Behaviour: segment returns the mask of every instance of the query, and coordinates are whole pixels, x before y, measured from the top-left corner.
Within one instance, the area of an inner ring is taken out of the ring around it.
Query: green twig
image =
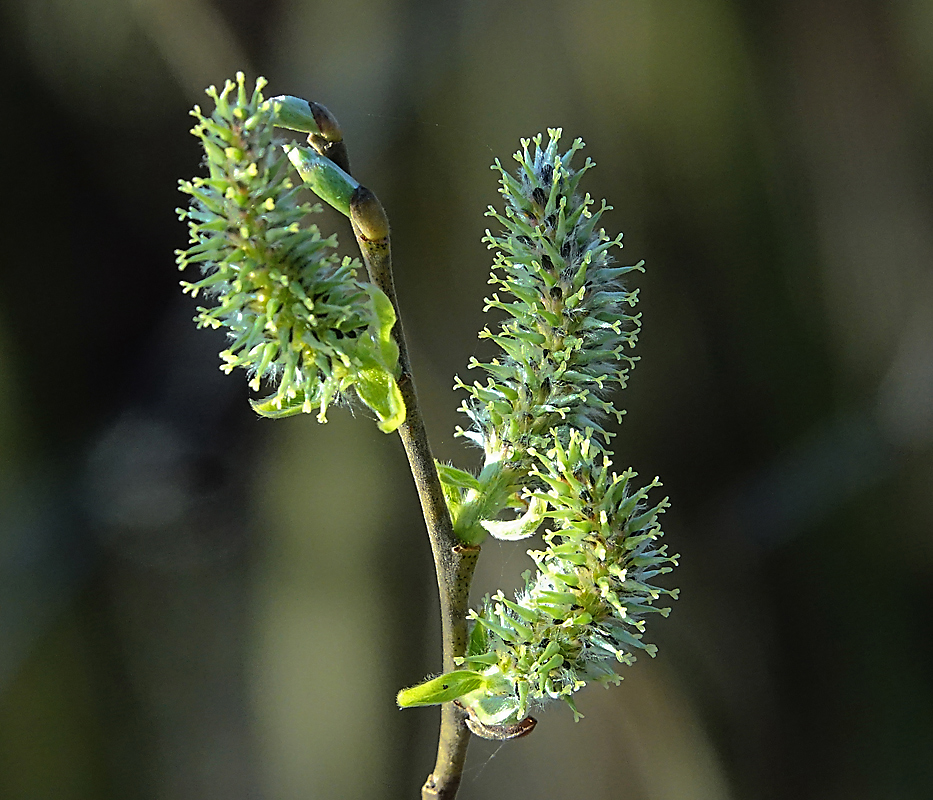
[[[390,298],[398,318],[393,333],[399,348],[400,373],[398,383],[406,408],[406,419],[398,429],[414,477],[430,539],[435,563],[441,609],[444,673],[457,669],[454,659],[465,655],[467,643],[467,616],[469,590],[480,548],[462,544],[455,535],[418,403],[392,275],[389,227],[385,212],[374,193],[359,185],[350,201],[350,218],[371,281]],[[445,703],[442,708],[436,765],[422,789],[422,800],[453,800],[459,786],[470,735],[464,712],[452,703]]]

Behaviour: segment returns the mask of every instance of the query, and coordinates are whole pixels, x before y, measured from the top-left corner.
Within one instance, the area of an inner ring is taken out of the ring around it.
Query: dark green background
[[[534,736],[502,746],[473,742],[461,798],[556,800],[933,798],[933,180],[933,4],[928,1],[787,0],[761,4],[723,0],[534,2],[99,0],[17,0],[2,8],[2,256],[0,292],[0,800],[413,798],[433,760],[436,710],[397,711],[394,692],[439,668],[434,580],[414,494],[397,439],[339,408],[324,427],[309,417],[268,423],[249,412],[245,377],[217,371],[221,336],[193,329],[193,302],[181,296],[172,251],[186,243],[175,182],[200,170],[187,109],[238,69],[269,77],[269,90],[321,101],[342,121],[356,175],[378,193],[392,218],[398,287],[434,446],[439,457],[474,465],[478,456],[451,435],[460,418],[451,379],[476,352],[490,255],[482,244],[485,206],[498,201],[492,158],[508,161],[520,138],[559,125],[599,163],[583,187],[615,205],[605,224],[626,231],[625,260],[643,259],[641,361],[621,402],[630,412],[616,441],[616,465],[663,477],[673,504],[664,527],[683,564],[670,580],[683,588],[673,615],[650,628],[661,654],[628,670],[622,687],[580,695],[581,724],[562,706],[544,711]],[[476,593],[515,586],[529,562],[522,546],[489,542],[482,557]],[[327,214],[318,224],[352,244],[346,221]]]

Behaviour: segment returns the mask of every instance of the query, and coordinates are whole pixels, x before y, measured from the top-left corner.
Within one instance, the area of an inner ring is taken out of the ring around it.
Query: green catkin
[[[527,715],[529,707],[557,698],[570,701],[570,696],[588,683],[612,684],[620,680],[612,664],[632,664],[639,649],[654,657],[657,648],[642,641],[645,616],[655,612],[666,616],[670,609],[653,607],[662,596],[676,597],[677,591],[655,586],[653,578],[670,572],[676,562],[658,542],[662,534],[657,517],[668,505],[666,498],[646,511],[648,490],[660,484],[656,481],[636,491],[629,488],[635,472],[611,473],[609,456],[593,445],[593,432],[571,430],[565,447],[556,436],[550,451],[536,454],[539,464],[530,470],[530,479],[538,478],[543,487],[530,493],[548,504],[544,515],[551,527],[544,535],[545,549],[529,551],[537,567],[535,574],[526,573],[524,589],[511,602],[500,593],[486,600],[481,612],[471,612],[476,625],[485,629],[485,637],[476,637],[463,665],[480,672],[498,690],[495,694],[476,692],[461,701],[488,725],[512,722]],[[561,491],[571,481],[584,487],[580,493]]]
[[[615,266],[610,251],[621,246],[621,235],[611,240],[597,224],[609,206],[577,193],[578,181],[593,164],[588,159],[579,171],[570,167],[574,154],[584,146],[578,138],[566,153],[558,154],[559,130],[550,130],[546,147],[540,136],[524,142],[515,157],[521,170],[513,177],[496,161],[506,205],[503,214],[490,207],[488,214],[505,228],[498,236],[488,231],[484,240],[496,253],[490,283],[502,291],[486,299],[486,310],[495,307],[508,315],[496,333],[486,329],[479,335],[500,345],[504,356],[485,364],[472,359],[469,367],[487,372],[486,382],[467,385],[458,378],[455,385],[470,394],[460,408],[473,422],[470,429],[457,432],[485,449],[485,464],[474,492],[442,469],[442,476],[463,491],[448,493],[457,533],[467,542],[477,543],[489,532],[501,538],[519,538],[534,531],[537,509],[530,509],[519,494],[532,463],[531,449],[548,450],[553,430],[592,430],[593,447],[606,449],[610,435],[600,424],[609,415],[621,420],[623,413],[604,398],[614,389],[624,387],[629,369],[637,359],[627,353],[636,343],[640,315],[629,313],[637,300],[637,291],[627,291],[617,282],[622,275],[643,266]],[[507,505],[523,513],[507,525],[497,518]]]
[[[509,725],[526,718],[529,709],[553,699],[564,699],[579,718],[571,696],[588,683],[613,684],[621,680],[613,665],[632,663],[638,650],[653,656],[657,648],[642,641],[645,617],[653,611],[667,616],[669,609],[653,607],[662,596],[676,597],[677,592],[656,586],[653,579],[670,571],[677,561],[657,542],[663,534],[657,517],[668,505],[666,498],[652,505],[646,496],[659,482],[634,490],[632,470],[617,474],[610,470],[609,434],[600,422],[610,415],[621,421],[622,413],[606,397],[611,390],[624,388],[639,327],[639,315],[630,313],[638,295],[619,284],[620,277],[643,266],[616,266],[609,251],[621,245],[621,237],[609,238],[598,223],[608,207],[576,192],[581,177],[593,164],[588,160],[576,171],[570,163],[583,144],[578,138],[565,153],[558,152],[560,129],[523,141],[514,177],[496,163],[506,204],[504,213],[489,209],[503,230],[484,239],[496,253],[491,281],[499,290],[485,304],[508,315],[497,331],[480,334],[501,346],[503,356],[488,363],[470,362],[489,375],[485,383],[456,383],[470,395],[460,408],[472,421],[471,429],[457,431],[483,448],[486,460],[479,477],[440,464],[446,495],[458,536],[475,544],[488,533],[503,539],[524,539],[545,523],[544,549],[528,552],[538,567],[512,601],[499,592],[470,614],[474,623],[469,649],[460,666],[483,677],[482,685],[458,699],[473,719],[486,726]],[[514,519],[499,519],[504,509],[514,509]]]
[[[353,392],[376,413],[381,430],[392,431],[404,420],[404,406],[395,380],[398,352],[390,334],[396,315],[387,297],[373,285],[356,280],[359,262],[336,255],[336,237],[323,238],[315,225],[304,226],[305,217],[320,208],[299,201],[298,190],[289,177],[289,159],[272,138],[278,113],[284,115],[281,100],[263,101],[261,77],[250,95],[240,72],[235,83],[229,80],[219,94],[213,86],[207,92],[216,107],[208,117],[196,106],[192,113],[198,122],[192,130],[204,147],[209,177],[180,182],[180,191],[192,197],[190,208],[178,210],[180,218],[189,222],[191,245],[177,252],[178,267],[200,266],[201,280],[181,283],[186,293],[211,299],[213,305],[198,308],[198,327],[226,328],[231,342],[220,355],[225,373],[241,366],[251,374],[250,387],[257,392],[264,381],[276,387],[273,395],[251,403],[259,414],[274,417],[317,411],[319,421],[325,421],[328,406]]]

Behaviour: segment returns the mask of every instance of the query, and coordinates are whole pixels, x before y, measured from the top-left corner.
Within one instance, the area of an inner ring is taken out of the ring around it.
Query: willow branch
[[[469,590],[480,547],[463,545],[455,535],[427,435],[415,388],[393,280],[388,220],[380,202],[370,190],[359,185],[350,201],[350,219],[371,281],[388,296],[396,310],[397,320],[393,333],[399,349],[400,374],[398,383],[406,408],[406,420],[398,429],[417,488],[433,553],[440,599],[443,643],[443,668],[446,673],[456,669],[455,658],[465,656],[468,635],[467,616]],[[453,800],[459,787],[470,734],[463,711],[452,703],[445,703],[442,708],[436,765],[422,789],[422,800]]]

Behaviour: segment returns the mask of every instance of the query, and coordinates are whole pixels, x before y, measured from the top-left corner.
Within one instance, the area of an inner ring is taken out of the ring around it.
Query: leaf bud
[[[350,201],[355,191],[361,184],[329,159],[309,148],[298,145],[285,145],[284,149],[289,159],[307,186],[320,198],[348,217],[350,216]]]
[[[314,112],[314,105],[301,98],[285,95],[281,95],[269,99],[263,106],[272,110],[272,121],[275,126],[310,134],[322,134]]]

